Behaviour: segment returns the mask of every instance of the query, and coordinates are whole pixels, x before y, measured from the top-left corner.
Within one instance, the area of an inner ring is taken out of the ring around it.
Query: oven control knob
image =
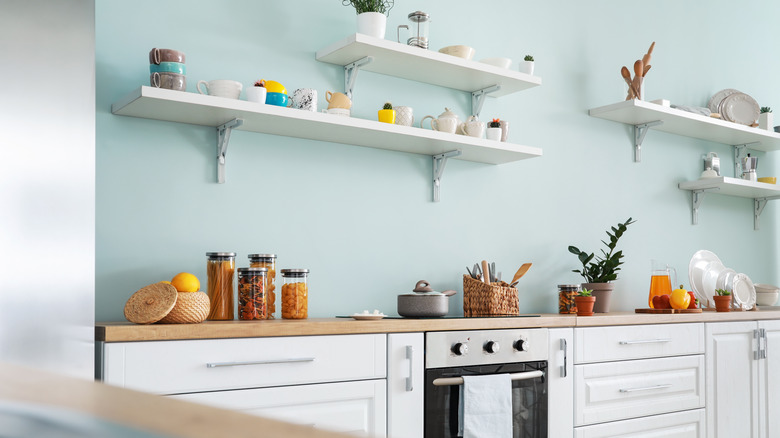
[[[458,342],[460,343],[455,343],[452,347],[452,351],[455,355],[460,356],[468,354],[468,345]]]
[[[500,349],[498,342],[494,341],[489,341],[485,344],[484,348],[485,352],[492,354],[498,353]]]
[[[514,345],[515,350],[520,351],[526,351],[527,349],[527,341],[520,339],[515,342]]]

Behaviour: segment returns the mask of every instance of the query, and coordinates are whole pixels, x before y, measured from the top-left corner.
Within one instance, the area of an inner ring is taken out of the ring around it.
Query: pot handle
[[[433,290],[428,281],[424,280],[421,280],[416,283],[414,290],[413,288],[413,292],[432,292]]]
[[[454,290],[445,290],[447,291],[443,291],[442,294],[448,296],[452,296],[456,294],[458,292]]]

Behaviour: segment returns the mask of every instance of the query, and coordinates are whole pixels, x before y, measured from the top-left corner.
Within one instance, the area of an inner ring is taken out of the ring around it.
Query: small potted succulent
[[[718,312],[729,312],[731,309],[731,302],[732,298],[730,292],[726,290],[720,289],[715,289],[716,295],[713,296],[717,313]]]
[[[489,121],[486,135],[487,139],[491,140],[500,141],[502,136],[501,122],[499,118],[494,118],[490,123]]]
[[[575,296],[575,302],[578,316],[593,316],[594,312],[594,306],[596,301],[596,297],[592,296],[592,290],[584,289],[579,292],[577,296]]]
[[[532,55],[525,55],[524,60],[519,63],[519,71],[526,74],[533,75],[534,69],[534,59]]]
[[[391,102],[386,102],[381,110],[378,111],[378,120],[385,123],[394,124],[395,120],[396,113],[392,106]]]
[[[265,80],[259,80],[254,82],[254,86],[246,89],[247,100],[252,102],[265,103],[267,91],[265,87]]]
[[[774,129],[772,109],[769,107],[760,107],[759,124],[759,128],[772,131]]]
[[[394,0],[342,0],[343,6],[353,6],[357,14],[357,32],[377,38],[384,39],[386,28],[386,16],[394,5]]]

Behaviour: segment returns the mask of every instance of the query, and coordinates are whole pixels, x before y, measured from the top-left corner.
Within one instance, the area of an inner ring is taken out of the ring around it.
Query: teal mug
[[[266,93],[266,104],[287,107],[289,99],[288,95],[283,93],[271,92]]]

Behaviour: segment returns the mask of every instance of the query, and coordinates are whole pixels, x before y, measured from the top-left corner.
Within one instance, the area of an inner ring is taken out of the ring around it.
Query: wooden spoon
[[[637,60],[634,65],[634,69],[635,75],[632,82],[633,87],[637,98],[641,100],[643,96],[641,96],[641,80],[644,69],[644,64],[641,60]]]
[[[488,284],[490,284],[490,276],[489,272],[490,272],[489,266],[487,261],[484,260],[480,263],[482,263],[483,277],[483,281]]]
[[[626,100],[628,100],[632,99],[635,95],[635,91],[632,84],[630,72],[626,66],[621,67],[621,76],[623,77],[629,88],[628,96]]]
[[[650,55],[652,54],[654,48],[655,42],[652,42],[652,43],[649,48],[647,54]]]
[[[645,54],[642,59],[644,67],[650,64],[651,56],[649,53],[647,54]]]
[[[519,280],[529,269],[532,265],[532,263],[524,263],[518,270],[515,274],[512,280],[512,282],[510,282],[510,287],[514,287],[514,286]]]
[[[652,65],[646,64],[645,64],[642,77],[646,76],[647,72],[650,70],[651,66]]]

